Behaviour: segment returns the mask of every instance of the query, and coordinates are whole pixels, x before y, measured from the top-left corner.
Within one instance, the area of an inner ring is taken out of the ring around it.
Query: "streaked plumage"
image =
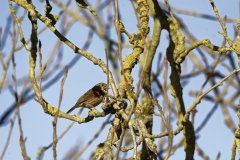
[[[107,91],[107,84],[103,83],[99,83],[94,86],[94,87],[89,90],[79,98],[75,105],[68,111],[67,110],[67,114],[71,112],[76,108],[81,107],[89,108],[93,108],[100,104],[103,101],[105,94],[102,90],[102,89],[106,91]]]

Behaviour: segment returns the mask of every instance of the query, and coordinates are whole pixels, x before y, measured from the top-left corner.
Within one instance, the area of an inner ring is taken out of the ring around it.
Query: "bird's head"
[[[99,83],[95,86],[102,88],[101,89],[102,91],[103,89],[106,93],[108,88],[106,83]]]

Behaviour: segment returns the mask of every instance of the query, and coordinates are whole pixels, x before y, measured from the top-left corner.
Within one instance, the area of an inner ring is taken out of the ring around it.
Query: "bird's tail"
[[[73,111],[76,107],[74,105],[71,109],[66,112],[68,114]]]

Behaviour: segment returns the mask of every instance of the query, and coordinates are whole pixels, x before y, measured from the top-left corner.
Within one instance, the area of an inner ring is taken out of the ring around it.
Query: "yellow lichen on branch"
[[[137,35],[133,34],[130,37],[129,35],[129,39],[130,43],[134,45],[134,47],[132,53],[125,57],[123,61],[123,65],[124,73],[126,75],[122,76],[122,79],[119,85],[120,86],[126,83],[124,78],[124,76],[127,78],[127,83],[132,84],[133,80],[132,75],[131,77],[131,72],[135,65],[139,62],[139,58],[141,54],[144,50],[145,39],[147,36],[149,32],[149,23],[148,25],[149,17],[149,9],[147,3],[147,1],[143,0],[140,0],[136,1],[136,8],[139,15],[139,23],[140,21],[139,27],[137,33]],[[124,26],[120,24],[120,28],[123,29]]]

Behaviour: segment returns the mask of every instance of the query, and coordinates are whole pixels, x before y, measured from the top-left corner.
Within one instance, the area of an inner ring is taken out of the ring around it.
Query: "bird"
[[[71,112],[76,108],[81,107],[88,108],[90,109],[95,107],[100,104],[103,100],[105,96],[105,92],[106,92],[108,88],[106,83],[99,83],[85,93],[80,97],[76,103],[71,109],[67,111],[67,114]]]

